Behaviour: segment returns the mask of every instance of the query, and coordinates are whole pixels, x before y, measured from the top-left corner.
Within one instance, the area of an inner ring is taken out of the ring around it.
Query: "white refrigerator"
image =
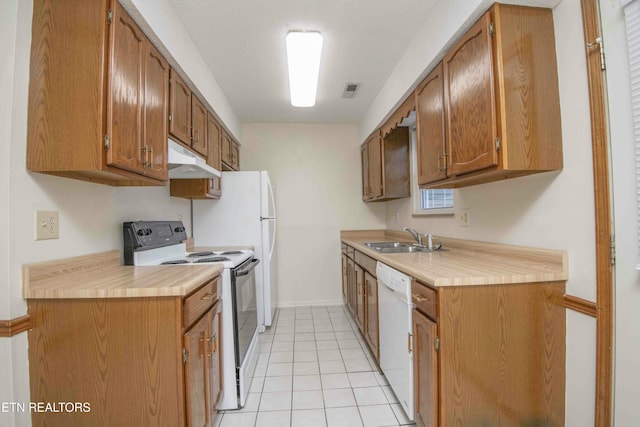
[[[253,246],[255,255],[260,261],[256,269],[258,328],[261,333],[266,327],[271,326],[277,306],[276,237],[276,213],[274,192],[267,171],[242,171],[238,172],[222,172],[222,197],[218,200],[193,200],[193,232],[195,246]]]

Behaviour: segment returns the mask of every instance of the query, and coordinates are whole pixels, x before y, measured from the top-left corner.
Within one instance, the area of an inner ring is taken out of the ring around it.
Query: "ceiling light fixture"
[[[290,90],[291,105],[297,107],[310,107],[315,105],[321,53],[323,40],[322,35],[318,32],[306,32],[292,31],[287,34],[286,40]]]

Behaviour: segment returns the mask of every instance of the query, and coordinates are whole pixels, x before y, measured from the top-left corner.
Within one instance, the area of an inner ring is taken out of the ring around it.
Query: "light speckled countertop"
[[[23,265],[23,298],[28,299],[118,298],[184,296],[221,273],[223,269],[222,265],[146,266],[124,266],[120,264],[120,251],[112,251],[101,253],[53,261]]]
[[[396,254],[379,253],[363,244],[369,242],[400,241],[410,242],[408,233],[396,231],[374,230],[363,231],[341,231],[342,242],[379,261],[403,272],[426,284],[435,287],[485,285],[558,281],[568,280],[568,263],[566,251],[551,250],[447,238],[435,236],[434,243],[442,242],[445,251]]]

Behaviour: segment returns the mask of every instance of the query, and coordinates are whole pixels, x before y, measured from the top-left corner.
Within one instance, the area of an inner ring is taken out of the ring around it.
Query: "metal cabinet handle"
[[[202,300],[209,300],[213,298],[214,296],[214,294],[212,293],[207,293],[209,294],[205,294],[201,299]]]
[[[413,299],[417,302],[431,301],[430,300],[430,299],[426,297],[423,297],[417,294],[412,294]]]

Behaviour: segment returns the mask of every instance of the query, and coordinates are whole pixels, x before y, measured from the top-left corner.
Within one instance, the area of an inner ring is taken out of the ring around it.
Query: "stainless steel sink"
[[[364,245],[372,249],[382,253],[409,253],[428,252],[443,251],[441,245],[437,245],[430,249],[426,246],[425,246],[403,242],[373,242],[369,243],[365,243]]]
[[[399,248],[411,246],[411,244],[410,243],[402,242],[373,242],[371,243],[365,243],[364,245],[374,249],[378,250],[381,248]]]

